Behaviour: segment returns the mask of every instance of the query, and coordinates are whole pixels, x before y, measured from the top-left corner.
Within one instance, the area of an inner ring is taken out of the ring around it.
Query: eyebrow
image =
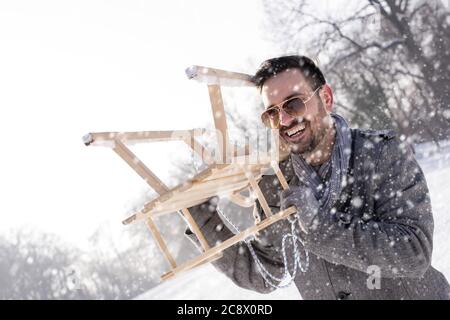
[[[304,93],[296,93],[292,94],[284,98],[280,103],[285,102],[285,101],[297,96],[306,96],[306,94]],[[274,106],[276,104],[273,104],[269,106],[266,108],[266,110]]]

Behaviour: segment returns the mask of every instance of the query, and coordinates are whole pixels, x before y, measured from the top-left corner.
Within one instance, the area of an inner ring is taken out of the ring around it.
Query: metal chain
[[[256,264],[258,271],[266,282],[271,286],[275,288],[284,288],[290,286],[294,279],[297,273],[298,266],[303,273],[307,271],[309,267],[309,255],[307,250],[305,248],[305,266],[303,266],[299,250],[297,245],[297,241],[303,245],[299,237],[295,235],[296,224],[298,223],[297,217],[293,218],[287,220],[291,223],[291,233],[285,234],[282,239],[282,251],[284,266],[284,271],[283,278],[278,278],[268,271],[257,256],[255,252],[250,239],[246,238],[244,241],[248,247],[251,254]],[[294,269],[291,276],[288,265],[286,247],[286,241],[288,238],[292,238],[294,257]],[[236,232],[240,233],[240,230],[223,211],[218,208],[216,209],[234,229]],[[289,278],[291,279],[286,284],[282,285],[280,283]],[[279,282],[279,284],[273,283],[272,280]]]

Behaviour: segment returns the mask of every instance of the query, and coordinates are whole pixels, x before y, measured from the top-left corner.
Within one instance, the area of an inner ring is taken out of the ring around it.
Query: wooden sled
[[[249,161],[252,155],[248,148],[235,151],[230,145],[228,138],[228,131],[221,91],[221,86],[254,86],[250,75],[197,66],[192,66],[186,70],[187,77],[207,84],[217,136],[217,141],[220,161],[213,160],[211,154],[196,139],[204,133],[203,129],[198,129],[183,131],[106,132],[90,133],[83,137],[85,145],[110,147],[138,174],[158,193],[158,197],[144,204],[143,208],[123,221],[125,225],[144,220],[171,269],[160,277],[165,280],[202,264],[216,260],[222,256],[222,251],[256,233],[274,223],[296,212],[295,207],[290,207],[276,214],[272,213],[270,208],[258,185],[263,174],[273,169],[283,189],[289,188],[286,180],[278,166],[278,162],[286,157],[288,153],[278,144],[272,152],[264,154],[258,154],[257,161]],[[182,140],[208,163],[208,167],[192,178],[173,188],[169,189],[127,146],[131,144],[175,140]],[[255,219],[255,225],[237,234],[223,242],[211,248],[190,213],[188,208],[202,203],[214,196],[226,196],[235,203],[244,207],[251,207],[258,200],[266,217],[261,221]],[[198,238],[202,248],[202,253],[197,257],[180,265],[176,263],[154,221],[159,216],[173,212],[179,212],[183,215],[191,230]],[[241,195],[244,190],[250,190],[250,197]],[[274,141],[278,143],[278,135],[274,136]]]

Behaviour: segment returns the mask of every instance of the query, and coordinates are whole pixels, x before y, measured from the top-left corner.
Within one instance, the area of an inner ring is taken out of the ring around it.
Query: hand
[[[295,206],[297,210],[296,215],[299,221],[300,226],[303,231],[307,233],[311,228],[313,224],[314,219],[317,215],[319,208],[319,203],[310,188],[302,186],[294,186],[287,190],[282,190],[280,200],[281,206],[281,210],[284,210],[291,206]]]

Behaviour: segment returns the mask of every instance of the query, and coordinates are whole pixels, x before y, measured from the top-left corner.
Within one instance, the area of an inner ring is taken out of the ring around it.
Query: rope
[[[291,225],[291,233],[283,234],[282,243],[282,251],[284,266],[283,278],[278,278],[268,271],[258,257],[255,252],[251,242],[250,236],[244,240],[256,264],[258,271],[266,282],[271,286],[278,289],[290,286],[294,279],[297,273],[297,268],[299,268],[303,273],[307,271],[309,267],[309,255],[307,250],[305,248],[305,265],[303,266],[299,249],[297,245],[297,241],[302,244],[300,238],[295,235],[295,228],[298,218],[291,218],[293,219],[288,219]],[[289,271],[288,263],[287,259],[286,242],[288,238],[292,238],[294,259],[294,269],[291,275]],[[239,229],[224,212],[217,207],[217,210],[233,228],[236,232],[241,233]],[[289,279],[288,283],[282,285],[281,283],[287,279]],[[273,280],[280,283],[277,284],[271,281]]]

